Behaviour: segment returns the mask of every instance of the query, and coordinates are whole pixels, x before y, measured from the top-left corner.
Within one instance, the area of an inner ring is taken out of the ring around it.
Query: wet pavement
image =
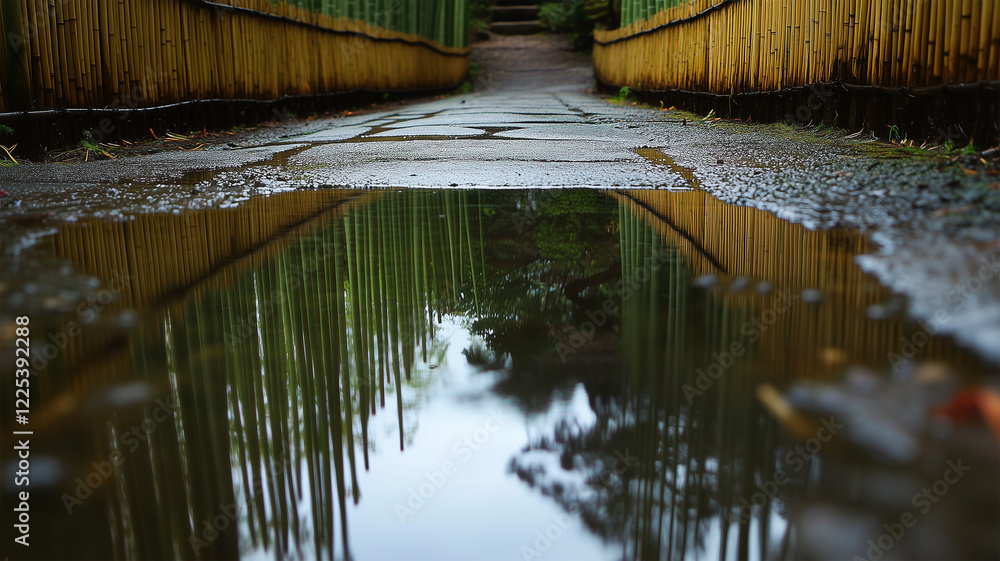
[[[532,59],[533,39],[506,39],[481,56],[492,61],[473,93],[293,127],[234,146],[70,165],[52,164],[0,168],[3,246],[0,303],[3,384],[13,388],[15,316],[32,317],[33,537],[53,528],[66,539],[37,544],[36,558],[236,558],[438,559],[899,558],[997,557],[997,439],[981,418],[957,405],[971,387],[995,392],[1000,353],[1000,191],[983,163],[877,157],[860,139],[827,140],[618,103],[587,94],[580,56],[562,52]],[[881,538],[908,513],[921,530]],[[4,453],[4,504],[13,498],[10,457]],[[505,48],[523,53],[514,63],[496,53]],[[6,451],[14,419],[3,417]]]

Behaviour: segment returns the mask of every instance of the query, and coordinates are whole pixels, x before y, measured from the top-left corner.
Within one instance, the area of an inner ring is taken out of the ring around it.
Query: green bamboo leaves
[[[344,17],[362,20],[382,28],[405,33],[420,35],[446,46],[463,47],[467,45],[468,0],[280,0],[295,7],[333,17]]]
[[[417,375],[442,358],[436,328],[446,314],[474,309],[477,266],[483,262],[481,241],[471,229],[479,220],[466,192],[406,192],[380,194],[368,205],[341,203],[323,218],[304,226],[278,250],[252,254],[241,269],[225,270],[176,309],[167,312],[158,334],[137,339],[133,368],[153,379],[162,375],[172,379],[179,404],[175,431],[161,430],[148,459],[128,465],[112,502],[113,514],[130,533],[150,533],[136,500],[143,495],[132,490],[150,478],[167,511],[154,533],[142,543],[120,545],[143,559],[170,550],[178,557],[234,557],[250,548],[305,553],[318,558],[349,557],[347,501],[359,502],[363,495],[357,472],[369,468],[377,434],[368,429],[373,417],[385,409],[386,393],[396,410],[400,450],[406,446],[405,412],[410,385],[421,383]],[[213,521],[221,505],[238,516],[239,532],[201,534],[203,520]]]
[[[637,21],[645,20],[662,10],[683,4],[686,0],[621,0],[621,25],[625,26]]]

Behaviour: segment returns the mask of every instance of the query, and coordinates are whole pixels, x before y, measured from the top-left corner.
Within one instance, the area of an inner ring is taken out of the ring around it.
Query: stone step
[[[538,19],[539,6],[516,5],[518,6],[494,6],[492,13],[492,21],[497,22],[524,21],[533,21]]]
[[[514,35],[525,35],[539,33],[546,29],[542,24],[537,21],[523,21],[519,22],[495,22],[491,24],[490,30],[495,33],[499,34]]]

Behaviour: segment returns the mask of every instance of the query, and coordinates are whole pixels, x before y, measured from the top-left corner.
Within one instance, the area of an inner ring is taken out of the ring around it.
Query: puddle
[[[895,384],[907,371],[932,365],[958,383],[974,382],[985,374],[978,360],[946,338],[928,338],[905,360],[897,360],[916,327],[902,319],[906,305],[853,265],[855,256],[873,251],[868,238],[844,230],[810,231],[753,208],[729,206],[690,186],[686,191],[513,190],[301,191],[251,198],[238,206],[58,225],[4,272],[0,292],[4,368],[10,365],[14,315],[30,314],[33,358],[32,398],[32,522],[36,530],[58,528],[61,540],[40,539],[31,545],[38,558],[225,558],[448,559],[795,558],[823,551],[858,555],[935,475],[916,465],[889,466],[872,461],[854,425],[832,443],[807,454],[755,397],[763,388],[800,383],[837,384],[847,369],[863,370],[871,383]],[[920,523],[944,557],[995,554],[996,501],[989,454],[981,454],[975,469]],[[636,153],[686,176],[662,153]],[[899,556],[913,557],[913,542],[899,542]],[[5,477],[4,502],[11,505],[14,489]],[[4,447],[15,426],[4,416]],[[837,535],[836,543],[823,542],[822,528]],[[976,496],[976,509],[960,508]]]

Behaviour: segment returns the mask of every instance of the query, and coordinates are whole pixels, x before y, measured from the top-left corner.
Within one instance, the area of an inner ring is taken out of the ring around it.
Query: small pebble
[[[732,292],[739,292],[745,289],[749,286],[750,282],[749,278],[746,276],[739,276],[734,279],[730,284],[729,289]]]
[[[694,278],[693,284],[696,286],[705,288],[713,286],[717,283],[718,279],[717,275],[707,274],[709,275],[704,275]]]
[[[890,315],[889,310],[883,305],[877,304],[869,306],[867,310],[867,314],[870,319],[877,320],[887,319]]]
[[[822,294],[819,290],[815,289],[805,289],[802,293],[801,297],[804,302],[813,303],[817,303],[822,301]]]

